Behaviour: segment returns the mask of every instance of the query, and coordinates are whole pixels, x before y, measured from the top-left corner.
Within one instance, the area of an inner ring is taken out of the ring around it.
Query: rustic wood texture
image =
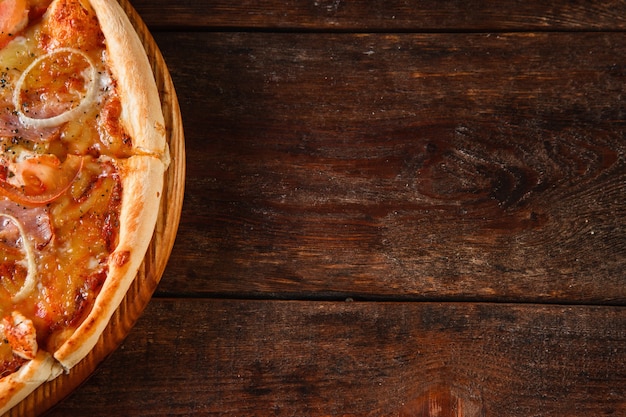
[[[147,0],[132,0],[133,4],[149,26],[158,29],[216,28],[238,30],[272,29],[279,30],[349,31],[379,32],[384,31],[440,32],[445,31],[575,31],[599,30],[617,31],[626,29],[626,6],[623,1],[616,0],[597,2],[584,0],[543,2],[535,1],[506,0],[497,2],[476,1],[436,0],[407,1],[403,0],[374,1],[366,0],[349,1],[335,0],[247,0],[234,2],[227,0],[191,0],[157,3]]]
[[[189,149],[187,214],[182,221],[178,257],[160,291],[170,295],[222,294],[254,297],[273,292],[299,298],[326,297],[461,299],[603,303],[623,303],[626,299],[622,272],[626,257],[623,196],[626,177],[623,97],[626,86],[624,41],[611,34],[396,34],[392,35],[220,33],[155,34],[166,56],[176,84],[187,91],[182,98]]]
[[[207,1],[172,2],[132,0],[163,52],[179,96],[186,139],[187,167],[185,199],[177,241],[153,301],[128,337],[85,385],[51,412],[51,416],[155,415],[481,417],[626,415],[626,294],[623,271],[626,259],[626,190],[624,88],[626,79],[625,6],[623,2],[479,2]]]
[[[407,416],[452,415],[419,413],[425,394],[447,401],[442,386],[461,399],[463,415],[510,416],[560,416],[625,415],[626,371],[620,361],[626,356],[626,309],[607,308],[460,303],[367,303],[186,300],[157,299],[152,303],[124,344],[74,397],[53,411],[50,416],[84,415],[95,416],[125,415],[334,416]]]

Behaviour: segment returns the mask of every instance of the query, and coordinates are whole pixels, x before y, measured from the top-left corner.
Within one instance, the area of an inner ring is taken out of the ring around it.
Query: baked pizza
[[[0,0],[0,412],[4,413],[41,384],[70,369],[91,351],[136,276],[154,232],[169,156],[161,104],[150,64],[141,43],[128,18],[115,0]]]

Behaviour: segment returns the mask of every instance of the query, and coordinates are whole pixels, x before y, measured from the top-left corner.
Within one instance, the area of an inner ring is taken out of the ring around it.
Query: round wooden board
[[[103,360],[118,347],[130,331],[148,304],[163,274],[175,240],[181,213],[184,192],[185,172],[185,154],[184,137],[179,105],[171,77],[157,45],[140,17],[127,0],[118,0],[135,27],[143,43],[151,63],[160,94],[167,130],[171,161],[165,178],[164,193],[154,235],[138,274],[125,297],[92,351],[68,373],[61,375],[55,379],[42,385],[8,412],[8,416],[35,416],[43,414],[67,396],[86,380]]]

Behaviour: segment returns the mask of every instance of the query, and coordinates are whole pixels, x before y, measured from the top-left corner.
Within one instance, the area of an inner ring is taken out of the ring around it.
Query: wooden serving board
[[[118,347],[130,331],[148,304],[159,282],[167,264],[176,236],[182,208],[185,179],[185,150],[183,129],[178,101],[169,72],[159,49],[143,21],[127,0],[118,0],[139,34],[151,63],[160,94],[167,132],[171,163],[165,175],[164,193],[153,238],[137,276],[125,297],[92,351],[68,373],[42,385],[6,414],[12,417],[41,415],[67,396],[88,378],[105,358]]]

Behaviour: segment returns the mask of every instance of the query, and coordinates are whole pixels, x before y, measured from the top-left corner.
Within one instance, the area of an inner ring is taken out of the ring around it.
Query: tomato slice
[[[5,168],[0,171],[0,195],[4,195],[17,203],[29,206],[44,205],[56,199],[68,189],[82,169],[84,159],[80,156],[68,155],[66,159],[62,164],[54,155],[41,155],[19,162],[19,172],[13,174],[20,176],[20,185],[16,185],[8,179],[9,170]]]
[[[6,46],[14,37],[18,33],[24,28],[28,22],[29,8],[28,0],[0,0],[0,48]]]

